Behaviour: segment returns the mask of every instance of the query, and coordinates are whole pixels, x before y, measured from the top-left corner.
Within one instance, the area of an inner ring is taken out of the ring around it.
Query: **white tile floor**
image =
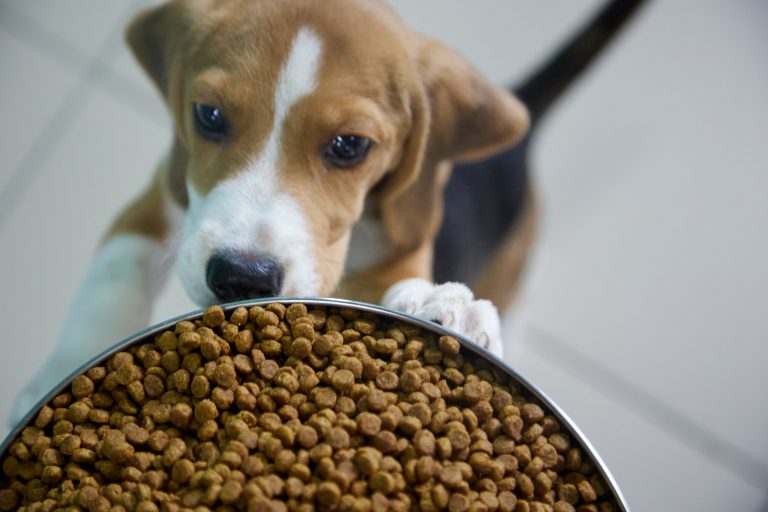
[[[524,299],[527,321],[520,345],[511,351],[510,361],[562,406],[591,440],[613,472],[633,510],[768,511],[768,409],[764,395],[768,386],[768,297],[768,203],[763,196],[768,188],[768,68],[765,64],[767,4],[759,0],[654,2],[546,121],[535,150],[536,174],[545,206],[544,226]],[[0,435],[5,435],[10,401],[34,367],[34,359],[49,350],[99,235],[120,206],[143,186],[170,137],[162,105],[122,45],[122,29],[132,12],[149,1],[43,0],[0,0],[0,233],[0,317],[5,333],[0,340]],[[394,4],[414,26],[456,46],[499,83],[517,79],[601,2],[594,0],[521,1],[399,0]],[[154,312],[157,321],[193,308],[173,281]]]

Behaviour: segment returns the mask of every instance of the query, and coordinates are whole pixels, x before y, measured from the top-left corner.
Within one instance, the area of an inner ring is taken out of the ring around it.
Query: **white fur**
[[[250,165],[231,178],[218,184],[204,198],[188,183],[190,204],[183,230],[177,269],[190,297],[201,305],[215,302],[216,298],[206,285],[206,264],[214,253],[231,251],[258,252],[267,254],[280,260],[285,269],[285,279],[281,295],[313,295],[319,292],[320,282],[315,265],[314,240],[298,201],[282,188],[279,175],[284,121],[292,106],[315,89],[317,72],[322,54],[322,43],[309,28],[301,28],[294,40],[291,51],[280,73],[275,94],[275,117],[270,135],[261,152],[254,157]]]
[[[132,333],[147,326],[150,318],[152,298],[162,284],[162,279],[158,282],[158,276],[168,275],[160,269],[166,250],[165,244],[135,234],[119,234],[109,239],[98,252],[76,296],[52,355],[16,399],[11,415],[13,423],[19,421],[43,395],[68,374],[93,357]]]
[[[420,278],[402,280],[389,288],[382,300],[383,305],[426,320],[436,321],[448,329],[452,330],[485,348],[500,358],[503,358],[503,346],[501,342],[501,329],[498,311],[492,303],[486,300],[476,300],[468,287],[459,283],[448,283],[437,285]]]
[[[372,198],[367,198],[363,215],[354,225],[352,229],[348,254],[345,264],[345,273],[355,273],[369,268],[384,261],[391,252],[392,248],[382,222],[376,218],[374,213],[376,206]]]

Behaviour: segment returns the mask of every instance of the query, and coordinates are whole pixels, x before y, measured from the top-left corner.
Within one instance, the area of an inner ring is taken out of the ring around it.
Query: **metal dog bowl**
[[[239,307],[261,306],[275,302],[285,304],[302,303],[308,306],[347,308],[370,313],[396,321],[416,326],[440,336],[449,335],[457,339],[462,347],[465,358],[468,353],[491,364],[506,374],[510,379],[543,405],[547,412],[557,418],[563,428],[586,454],[604,480],[608,491],[616,501],[620,511],[629,512],[629,508],[619,488],[607,467],[594,448],[574,423],[546,394],[520,374],[494,355],[463,337],[435,323],[416,318],[387,308],[360,302],[335,299],[313,298],[277,298],[235,302],[221,306],[227,314]],[[98,366],[114,354],[134,345],[154,340],[154,336],[166,330],[171,329],[180,321],[201,319],[204,311],[201,309],[163,322],[147,328],[121,341],[83,365],[66,378],[34,406],[6,438],[0,446],[0,460],[4,460],[12,444],[21,433],[24,428],[33,423],[41,408],[68,387],[74,378],[94,366]]]

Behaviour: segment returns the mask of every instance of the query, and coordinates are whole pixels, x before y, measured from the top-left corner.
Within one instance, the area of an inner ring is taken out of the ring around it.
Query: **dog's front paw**
[[[500,320],[497,308],[488,300],[475,300],[473,293],[463,284],[451,282],[439,285],[423,279],[414,278],[401,281],[389,288],[382,300],[383,305],[410,315],[436,322],[462,335],[493,353],[501,358],[503,354],[500,332]]]

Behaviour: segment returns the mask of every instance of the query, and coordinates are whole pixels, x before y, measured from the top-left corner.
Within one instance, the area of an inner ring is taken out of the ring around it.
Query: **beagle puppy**
[[[121,338],[148,325],[153,299],[161,288],[173,262],[189,297],[202,306],[257,297],[298,296],[339,296],[384,305],[443,324],[501,356],[499,317],[493,302],[503,307],[512,295],[532,239],[536,211],[530,199],[516,216],[514,227],[499,245],[498,263],[487,261],[488,274],[478,280],[478,300],[464,283],[433,284],[434,249],[444,212],[444,193],[454,163],[485,158],[517,143],[528,131],[530,114],[514,94],[489,82],[463,57],[439,42],[410,30],[389,6],[378,0],[174,0],[140,13],[127,29],[127,42],[165,100],[172,115],[174,138],[145,192],[124,209],[105,236],[77,296],[53,356],[18,399],[13,416],[19,418],[64,375]],[[471,248],[456,247],[454,257]]]

